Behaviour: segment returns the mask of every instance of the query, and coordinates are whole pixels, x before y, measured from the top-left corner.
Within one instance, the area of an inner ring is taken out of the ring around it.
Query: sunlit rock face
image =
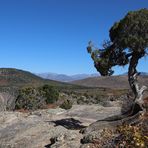
[[[10,93],[6,92],[0,92],[0,111],[13,110],[15,108],[15,104],[16,96]]]

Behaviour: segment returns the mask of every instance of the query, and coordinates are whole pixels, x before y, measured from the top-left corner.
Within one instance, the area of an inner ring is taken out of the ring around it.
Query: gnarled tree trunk
[[[138,104],[142,111],[143,110],[144,112],[144,108],[142,107],[143,103],[143,95],[144,91],[148,88],[146,86],[142,86],[140,89],[137,78],[139,77],[137,76],[141,74],[137,72],[136,68],[138,64],[139,59],[142,57],[143,57],[141,53],[137,52],[134,52],[132,55],[131,59],[130,60],[129,68],[128,73],[128,80],[131,88],[135,96],[135,103],[137,106]],[[133,111],[135,106],[134,104]]]

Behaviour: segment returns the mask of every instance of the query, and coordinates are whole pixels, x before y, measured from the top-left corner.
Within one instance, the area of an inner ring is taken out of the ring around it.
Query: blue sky
[[[117,21],[124,17],[127,12],[131,10],[137,10],[141,8],[148,8],[148,0],[0,0],[0,67],[10,67],[22,69],[37,73],[44,72],[51,72],[68,74],[85,73],[97,73],[93,66],[93,62],[87,52],[86,47],[89,40],[92,40],[100,48],[103,40],[108,39],[108,32],[111,26]],[[148,72],[148,66],[146,67],[148,63],[147,57],[146,59],[142,59],[138,66],[138,70]],[[124,73],[128,68],[120,68],[116,67],[115,70],[116,70],[115,74]]]

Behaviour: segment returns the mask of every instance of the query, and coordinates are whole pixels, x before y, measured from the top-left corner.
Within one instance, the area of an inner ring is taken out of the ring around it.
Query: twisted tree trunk
[[[144,110],[143,106],[142,106],[144,102],[143,101],[143,95],[144,91],[148,88],[146,86],[142,86],[140,89],[137,78],[141,74],[137,72],[136,68],[138,64],[139,59],[142,57],[143,57],[141,53],[137,52],[136,52],[134,53],[133,53],[131,58],[130,61],[128,73],[128,80],[131,88],[135,96],[134,101],[135,99],[135,103],[137,106],[138,104],[141,109],[141,110],[145,111]],[[133,111],[135,106],[134,104]]]

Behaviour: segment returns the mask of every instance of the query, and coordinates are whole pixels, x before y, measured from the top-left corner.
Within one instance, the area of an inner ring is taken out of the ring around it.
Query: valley
[[[108,137],[112,139],[116,133],[113,125],[120,125],[118,120],[113,122],[107,120],[121,117],[125,114],[126,115],[128,110],[130,110],[132,103],[132,94],[128,86],[127,77],[125,76],[99,77],[89,78],[82,80],[67,83],[44,79],[26,71],[15,69],[0,69],[0,90],[0,148],[27,148],[25,147],[35,148],[84,148],[88,147],[95,148],[93,142],[94,138],[99,138],[101,143],[107,138],[101,139],[100,134],[104,134],[104,128],[111,130],[106,132],[112,132],[112,136]],[[54,102],[46,105],[46,98],[43,94],[47,91],[47,96],[49,95],[48,88],[49,90],[54,87],[58,94],[58,100],[51,100]],[[140,82],[147,85],[148,76],[141,76]],[[64,104],[64,108],[60,107]],[[136,119],[140,120],[138,116]],[[145,121],[141,123],[145,124]],[[112,145],[111,141],[109,144]],[[128,118],[126,122],[128,122]]]

